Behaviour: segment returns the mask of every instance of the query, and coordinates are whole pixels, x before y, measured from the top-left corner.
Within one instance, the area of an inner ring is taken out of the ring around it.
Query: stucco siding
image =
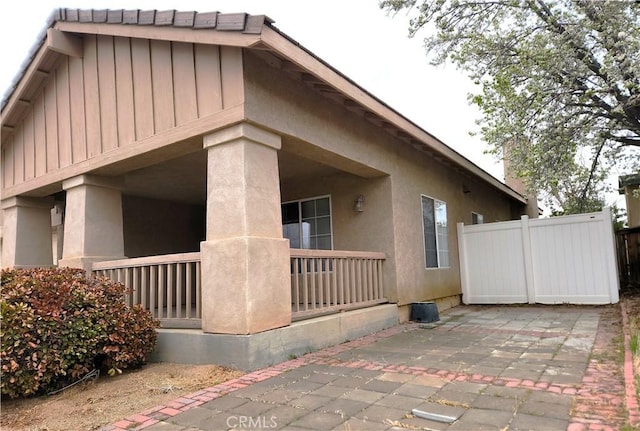
[[[439,163],[428,156],[414,152],[409,148],[404,148],[398,151],[398,169],[391,174],[393,202],[396,257],[399,303],[404,304],[419,300],[431,300],[461,293],[461,287],[457,241],[456,223],[460,222],[471,223],[471,213],[476,212],[483,215],[486,222],[498,220],[508,220],[510,216],[510,202],[478,181]],[[422,219],[421,195],[446,202],[447,212],[447,225],[449,258],[450,266],[442,268],[426,268]]]
[[[247,117],[293,138],[291,144],[282,147],[288,151],[329,164],[332,159],[346,158],[384,176],[384,199],[378,204],[366,198],[365,213],[376,213],[372,218],[361,218],[362,227],[354,227],[348,222],[354,218],[352,204],[364,184],[374,184],[381,179],[365,179],[369,174],[345,164],[341,169],[352,174],[333,178],[310,178],[292,185],[283,185],[283,200],[331,194],[334,211],[334,248],[351,250],[360,247],[372,251],[383,251],[388,254],[384,273],[393,280],[395,286],[387,288],[392,299],[400,304],[449,297],[461,293],[456,232],[456,222],[471,223],[472,212],[483,214],[486,222],[511,219],[511,201],[507,196],[476,177],[445,165],[430,156],[415,149],[340,105],[273,67],[265,67],[266,63],[249,53],[246,57],[246,79]],[[421,194],[447,203],[448,241],[450,264],[449,268],[426,269],[422,221]]]
[[[312,153],[301,145],[292,150],[300,154],[322,162],[331,162],[331,165],[361,176],[374,176],[388,173],[392,168],[392,160],[379,157],[378,151],[373,148],[384,143],[390,144],[392,140],[381,135],[370,123],[364,122],[361,118],[345,109],[339,109],[334,101],[327,99],[298,80],[291,79],[279,69],[272,67],[251,53],[245,52],[245,74],[246,118],[272,128],[282,134],[295,137],[306,143],[312,143],[316,150],[322,150]],[[341,158],[356,162],[353,166],[347,164],[341,167]]]
[[[627,185],[622,189],[624,190],[626,206],[627,210],[627,225],[631,228],[636,227],[640,227],[640,199],[635,194],[640,188],[640,186],[636,185]]]

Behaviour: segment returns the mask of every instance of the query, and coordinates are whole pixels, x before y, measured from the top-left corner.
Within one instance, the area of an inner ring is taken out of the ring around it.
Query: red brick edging
[[[358,347],[371,344],[381,338],[386,338],[401,332],[417,329],[420,325],[414,324],[405,324],[396,326],[361,338],[305,355],[305,356],[246,374],[236,379],[183,396],[164,405],[159,405],[101,428],[101,431],[123,431],[142,430],[154,424],[229,393],[275,376],[307,364],[322,362],[322,358],[332,356],[338,353]],[[370,364],[361,364],[362,368]],[[385,366],[379,365],[379,370]]]
[[[106,426],[101,429],[103,431],[121,431],[142,430],[154,424],[229,393],[275,376],[292,369],[298,368],[307,362],[303,359],[293,359],[271,367],[249,373],[235,379],[189,394],[183,396],[164,405],[155,406],[140,413]]]
[[[626,400],[626,405],[629,416],[629,423],[633,426],[640,424],[640,413],[638,401],[634,374],[632,353],[630,347],[630,341],[631,337],[627,312],[624,302],[620,301],[620,305],[623,323],[624,345],[625,352],[624,361],[625,398]]]

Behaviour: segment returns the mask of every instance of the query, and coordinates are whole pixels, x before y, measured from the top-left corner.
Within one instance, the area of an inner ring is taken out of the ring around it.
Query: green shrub
[[[125,289],[123,285],[104,278],[88,277],[83,270],[65,268],[31,269],[3,270],[0,274],[1,297],[0,310],[1,361],[2,377],[0,384],[2,394],[13,398],[37,394],[54,390],[76,380],[96,367],[107,369],[111,373],[142,364],[155,345],[158,322],[152,318],[151,314],[139,306],[127,307],[123,300]]]

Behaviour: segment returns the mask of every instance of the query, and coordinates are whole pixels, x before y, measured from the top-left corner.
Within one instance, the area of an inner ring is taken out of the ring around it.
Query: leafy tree
[[[450,61],[468,74],[481,89],[481,93],[469,96],[470,101],[478,106],[483,117],[479,123],[482,137],[496,156],[507,156],[530,190],[543,193],[552,207],[565,213],[583,212],[601,204],[606,187],[604,181],[613,166],[620,171],[638,170],[638,149],[640,145],[640,4],[633,1],[561,0],[382,0],[379,5],[391,13],[406,10],[410,17],[410,37],[426,27],[425,47],[435,65]],[[504,151],[504,144],[511,144],[508,152]]]

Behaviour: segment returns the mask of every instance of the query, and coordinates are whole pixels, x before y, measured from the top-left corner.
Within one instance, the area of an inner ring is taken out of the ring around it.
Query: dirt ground
[[[138,370],[129,371],[114,377],[102,376],[96,381],[79,384],[56,395],[14,400],[1,400],[0,428],[4,431],[81,431],[94,430],[151,407],[163,404],[181,396],[241,376],[241,372],[227,368],[210,365],[183,365],[164,363],[146,364]]]

